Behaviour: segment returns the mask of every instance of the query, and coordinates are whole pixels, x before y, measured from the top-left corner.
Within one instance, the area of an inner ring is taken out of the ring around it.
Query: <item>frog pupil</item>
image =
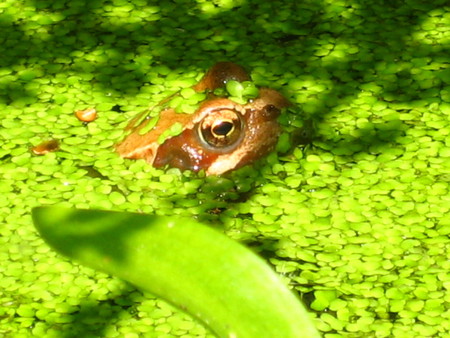
[[[233,129],[234,129],[234,125],[232,122],[228,121],[221,121],[212,127],[212,134],[217,137],[224,137],[232,133]]]

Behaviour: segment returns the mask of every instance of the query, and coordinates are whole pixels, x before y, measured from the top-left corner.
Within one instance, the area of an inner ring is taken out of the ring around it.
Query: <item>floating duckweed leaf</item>
[[[179,135],[183,130],[183,126],[180,122],[176,122],[169,128],[162,133],[158,138],[157,142],[160,144],[164,143],[166,139]]]
[[[220,337],[293,337],[320,337],[302,305],[264,261],[245,247],[214,230],[189,219],[180,219],[131,213],[73,209],[58,207],[42,207],[33,209],[33,218],[36,226],[43,238],[57,251],[86,265],[122,278],[143,289],[162,297],[203,321]]]
[[[258,89],[254,83],[250,81],[239,82],[234,80],[231,80],[226,83],[226,89],[229,95],[229,99],[236,102],[240,104],[246,104],[249,99],[253,99],[258,97],[259,93]]]
[[[196,92],[193,88],[185,88],[180,91],[181,98],[182,96],[184,99],[188,99],[197,93]]]
[[[179,96],[176,96],[170,100],[168,104],[170,108],[175,109],[182,104],[184,100],[183,97]]]
[[[159,119],[159,116],[155,116],[151,118],[149,118],[149,120],[144,127],[139,130],[139,134],[142,135],[146,134],[147,133],[155,127]]]
[[[235,97],[241,98],[242,97],[242,93],[244,89],[244,86],[240,82],[233,80],[231,80],[226,83],[226,89],[230,96]]]
[[[279,137],[276,147],[277,152],[281,153],[285,153],[292,149],[291,137],[290,136],[288,133],[282,133]]]
[[[200,102],[206,99],[206,95],[203,93],[197,93],[191,88],[185,88],[180,92],[180,96],[177,95],[168,102],[168,106],[173,109],[174,109],[176,113],[193,114],[198,108]]]
[[[206,94],[204,93],[195,93],[195,94],[189,97],[188,102],[194,104],[199,103],[205,100],[206,98]]]
[[[242,96],[248,98],[248,99],[252,99],[258,97],[259,93],[259,91],[255,84],[253,82],[249,81],[245,81],[243,82],[242,83],[243,87]]]
[[[227,98],[239,104],[244,105],[248,102],[247,101],[245,98],[232,96]]]
[[[222,97],[222,96],[226,96],[227,94],[227,92],[224,87],[220,87],[218,88],[213,91],[214,95]]]
[[[198,106],[194,104],[194,105],[188,103],[184,103],[177,107],[177,108],[176,112],[178,113],[193,114],[198,108]]]

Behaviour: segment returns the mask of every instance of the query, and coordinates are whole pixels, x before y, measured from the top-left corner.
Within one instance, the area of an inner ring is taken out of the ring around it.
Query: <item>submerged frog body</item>
[[[193,114],[178,113],[173,108],[167,108],[162,110],[156,123],[150,119],[145,119],[141,122],[139,117],[132,121],[128,127],[129,134],[117,147],[118,153],[124,158],[144,159],[155,167],[169,166],[192,171],[204,170],[207,175],[218,175],[251,163],[270,152],[275,147],[280,133],[280,129],[277,119],[282,108],[286,107],[290,104],[282,95],[273,89],[261,88],[257,97],[243,104],[235,102],[229,98],[215,95],[214,91],[219,88],[224,87],[227,82],[232,80],[242,82],[251,79],[243,68],[230,62],[221,62],[214,65],[193,88],[197,92],[207,92],[206,98],[198,107]],[[176,124],[181,130],[176,136],[168,137],[161,142],[161,136]],[[146,132],[150,123],[155,124]]]

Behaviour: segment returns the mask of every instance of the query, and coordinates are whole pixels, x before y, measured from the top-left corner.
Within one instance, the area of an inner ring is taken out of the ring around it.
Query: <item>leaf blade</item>
[[[298,300],[280,281],[278,277],[263,260],[243,246],[212,229],[189,219],[174,220],[166,217],[120,212],[69,209],[58,207],[42,207],[33,209],[33,219],[42,237],[57,251],[95,269],[118,276],[141,288],[165,299],[204,322],[220,337],[319,337],[306,312]]]

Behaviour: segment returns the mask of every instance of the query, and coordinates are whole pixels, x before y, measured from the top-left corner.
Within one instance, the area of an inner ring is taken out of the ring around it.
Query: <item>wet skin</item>
[[[230,62],[219,62],[211,68],[193,88],[196,92],[207,92],[207,97],[193,114],[176,113],[174,109],[169,108],[162,110],[155,126],[145,133],[139,132],[152,120],[146,118],[141,122],[140,116],[132,120],[127,128],[129,133],[122,142],[117,145],[116,150],[122,157],[136,159],[144,159],[157,168],[167,166],[196,171],[204,170],[207,175],[219,175],[251,163],[267,154],[275,148],[280,132],[280,127],[277,121],[281,109],[291,105],[279,92],[268,88],[259,88],[259,96],[245,104],[239,104],[225,97],[214,95],[213,91],[218,88],[224,87],[228,81],[233,80],[241,82],[250,80],[248,73],[241,67]],[[171,127],[175,122],[182,125],[182,133],[167,139],[161,144],[157,142],[164,131]]]

